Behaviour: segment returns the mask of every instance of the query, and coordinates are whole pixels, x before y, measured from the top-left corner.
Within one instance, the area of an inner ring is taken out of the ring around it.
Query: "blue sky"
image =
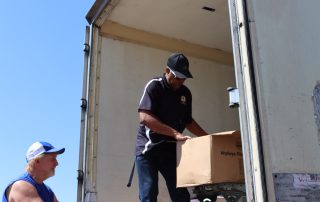
[[[82,91],[84,31],[87,24],[85,16],[93,4],[94,0],[80,0],[74,1],[56,0],[42,1],[38,0],[22,1],[10,1],[0,0],[0,42],[1,46],[0,53],[0,99],[1,112],[0,121],[1,150],[0,159],[1,164],[0,171],[0,189],[2,194],[5,187],[13,178],[23,173],[26,164],[25,157],[26,150],[34,142],[40,140],[48,141],[57,147],[66,147],[66,152],[58,157],[59,165],[56,169],[56,175],[45,182],[52,188],[61,202],[69,202],[76,201],[78,160],[80,125],[80,102]]]

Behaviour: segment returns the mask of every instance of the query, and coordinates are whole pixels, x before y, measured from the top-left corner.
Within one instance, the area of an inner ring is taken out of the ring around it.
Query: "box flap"
[[[232,131],[227,131],[210,134],[213,135],[240,135],[240,131],[238,130],[230,130]]]

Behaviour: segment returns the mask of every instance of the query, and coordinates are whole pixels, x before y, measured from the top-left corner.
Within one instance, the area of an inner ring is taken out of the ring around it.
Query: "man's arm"
[[[192,119],[191,123],[187,124],[186,127],[190,132],[197,136],[201,136],[208,135],[208,133],[202,129],[200,125],[193,119]]]
[[[157,133],[172,137],[176,139],[178,141],[182,141],[192,138],[188,136],[185,136],[177,131],[171,127],[163,123],[156,118],[150,111],[144,110],[140,110],[139,115],[139,122],[145,125],[153,131]]]
[[[56,197],[54,194],[54,202],[59,202]]]
[[[8,202],[42,202],[42,200],[38,194],[36,189],[29,183],[25,181],[20,180],[20,181],[15,182],[11,187],[7,194]]]

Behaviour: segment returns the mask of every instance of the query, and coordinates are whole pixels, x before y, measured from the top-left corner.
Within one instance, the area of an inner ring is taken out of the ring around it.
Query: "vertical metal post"
[[[247,14],[247,9],[246,0],[229,0],[229,6],[232,36],[235,69],[237,84],[237,88],[239,88],[239,93],[240,99],[239,108],[242,138],[246,185],[246,189],[247,201],[254,201],[261,202],[268,201],[266,189],[264,169],[263,151],[261,141],[260,122],[257,104],[254,71],[251,48],[251,42],[249,30],[249,22]]]
[[[78,171],[77,169],[78,173],[77,181],[78,179],[77,192],[77,202],[82,202],[84,199],[84,194],[85,180],[84,182],[85,174],[85,169],[84,165],[85,157],[84,159],[85,144],[85,140],[87,124],[87,108],[88,80],[88,66],[90,51],[89,38],[90,40],[90,27],[86,25],[85,33],[84,54],[84,63],[83,82],[83,86],[81,102],[81,114],[80,135],[79,154]]]

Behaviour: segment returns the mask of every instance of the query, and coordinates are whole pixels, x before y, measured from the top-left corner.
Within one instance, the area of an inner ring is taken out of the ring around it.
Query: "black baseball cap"
[[[170,55],[167,62],[167,66],[173,73],[176,77],[183,79],[189,78],[193,78],[189,70],[189,63],[187,58],[181,53],[174,53]]]

